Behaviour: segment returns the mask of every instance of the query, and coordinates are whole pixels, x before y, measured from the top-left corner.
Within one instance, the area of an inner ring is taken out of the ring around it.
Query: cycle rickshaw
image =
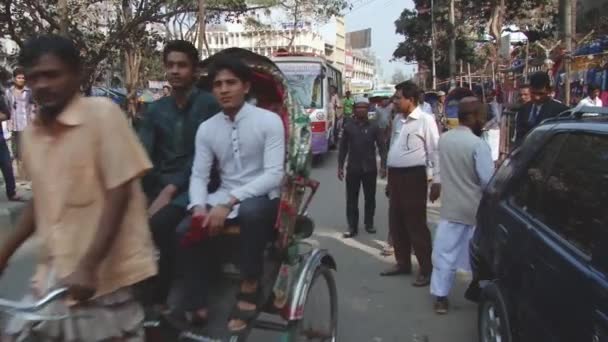
[[[336,269],[336,263],[328,251],[314,247],[304,240],[313,234],[314,223],[307,215],[307,208],[320,183],[309,178],[311,166],[309,119],[302,107],[291,95],[285,77],[276,65],[269,59],[244,49],[232,48],[220,52],[201,62],[203,74],[199,86],[207,87],[208,83],[205,77],[205,70],[215,60],[229,56],[239,58],[253,69],[252,95],[258,106],[274,112],[281,116],[286,129],[286,172],[282,185],[279,212],[276,222],[276,238],[267,250],[264,274],[262,281],[264,305],[260,306],[257,318],[247,326],[247,331],[232,335],[227,328],[227,320],[234,303],[233,299],[238,289],[239,272],[230,262],[232,255],[227,255],[224,269],[211,290],[210,309],[214,314],[206,326],[200,329],[180,324],[162,315],[145,322],[147,341],[160,342],[187,341],[216,342],[244,342],[254,328],[279,332],[279,341],[290,342],[316,341],[321,342],[335,342],[337,338],[337,291],[333,273]],[[13,314],[30,316],[33,320],[58,319],[62,317],[46,317],[36,313],[49,303],[65,295],[65,289],[57,289],[32,305],[25,305],[0,299],[0,310]],[[226,244],[239,233],[238,225],[224,228],[222,239]]]

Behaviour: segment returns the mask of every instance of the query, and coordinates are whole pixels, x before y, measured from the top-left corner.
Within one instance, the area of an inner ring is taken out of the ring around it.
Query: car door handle
[[[501,234],[506,235],[504,236],[508,235],[508,231],[506,227],[502,224],[499,224],[498,228],[499,228]]]

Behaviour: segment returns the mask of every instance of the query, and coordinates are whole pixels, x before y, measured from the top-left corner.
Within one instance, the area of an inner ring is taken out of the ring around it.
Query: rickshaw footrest
[[[288,325],[282,322],[263,320],[258,319],[254,323],[254,327],[260,329],[269,331],[282,332],[286,331],[288,327]]]

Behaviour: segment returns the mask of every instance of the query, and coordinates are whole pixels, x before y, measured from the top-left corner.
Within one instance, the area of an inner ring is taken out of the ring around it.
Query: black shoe
[[[440,315],[444,315],[448,313],[449,309],[449,302],[447,298],[448,297],[437,297],[435,302],[434,305],[434,310],[436,314]]]
[[[344,238],[353,238],[357,236],[358,235],[358,231],[356,230],[350,230],[346,232],[343,235]]]
[[[469,285],[464,295],[464,297],[468,300],[472,302],[478,303],[480,299],[481,295],[481,288],[478,281],[473,280]]]
[[[367,233],[371,234],[375,234],[377,232],[375,228],[372,226],[366,226],[365,230],[366,230]]]

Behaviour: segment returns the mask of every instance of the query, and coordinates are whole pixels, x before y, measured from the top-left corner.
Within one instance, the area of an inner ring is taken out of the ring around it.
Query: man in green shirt
[[[348,118],[352,117],[354,107],[355,103],[354,99],[353,99],[350,91],[346,91],[345,97],[343,101],[343,108],[344,118]]]
[[[138,129],[139,135],[154,165],[153,170],[143,178],[143,187],[150,202],[149,211],[152,234],[160,253],[158,277],[148,289],[150,298],[145,299],[153,304],[162,305],[166,302],[174,273],[176,240],[175,229],[187,214],[189,180],[195,151],[195,137],[199,124],[221,111],[216,99],[210,94],[196,87],[198,58],[198,51],[189,41],[170,41],[164,48],[163,57],[167,77],[172,89],[171,95],[160,99],[149,106]]]

